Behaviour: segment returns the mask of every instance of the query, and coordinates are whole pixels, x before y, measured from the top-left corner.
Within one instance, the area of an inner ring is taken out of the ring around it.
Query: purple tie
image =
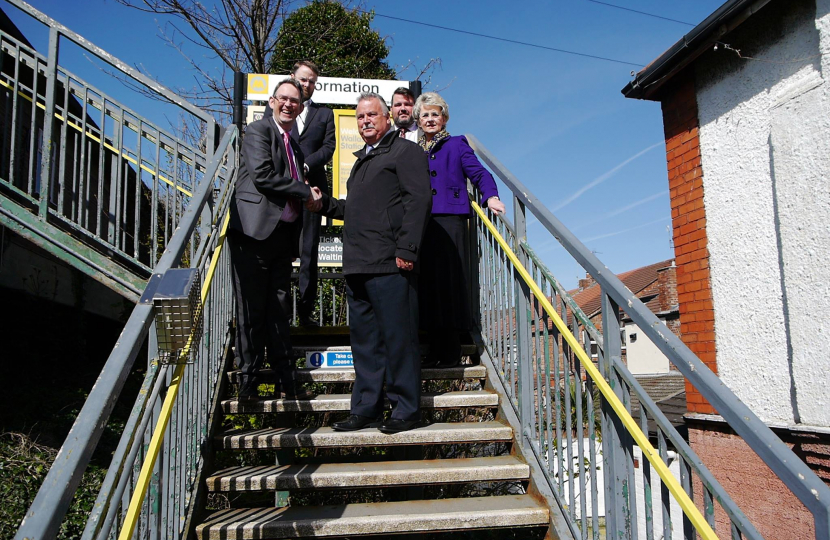
[[[294,222],[300,214],[300,202],[295,198],[289,197],[280,219],[285,222]],[[287,156],[290,168],[291,175],[294,180],[300,181],[298,173],[295,165],[292,148],[290,142],[290,136],[288,132],[284,132],[283,137]]]

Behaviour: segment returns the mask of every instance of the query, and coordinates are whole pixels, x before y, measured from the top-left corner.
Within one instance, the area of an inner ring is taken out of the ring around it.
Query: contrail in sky
[[[624,161],[605,173],[601,175],[579,190],[570,196],[553,209],[553,212],[556,212],[569,204],[581,196],[585,192],[610,178],[626,165],[653,149],[666,143],[663,140],[650,146]]]
[[[658,223],[663,222],[669,219],[669,217],[665,217],[659,219],[642,224],[637,226],[622,230],[617,231],[610,233],[604,234],[582,240],[583,244],[589,242],[614,236],[622,234],[629,232],[648,226]]]
[[[594,220],[572,228],[572,231],[609,219],[634,208],[651,201],[664,195],[668,194],[668,190],[665,190],[647,197],[643,199],[630,204],[624,207],[604,215],[598,219]]]

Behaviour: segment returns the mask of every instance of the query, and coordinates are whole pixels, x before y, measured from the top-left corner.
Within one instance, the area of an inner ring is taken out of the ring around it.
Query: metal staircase
[[[49,52],[41,56],[16,35],[2,33],[0,75],[5,116],[0,138],[0,221],[127,297],[138,298],[146,279],[182,266],[199,269],[204,338],[186,345],[192,362],[161,360],[152,304],[139,301],[17,533],[16,539],[54,539],[129,372],[146,346],[147,373],[81,539],[279,538],[316,536],[415,535],[582,539],[761,539],[757,530],[626,368],[621,355],[620,320],[623,313],[633,321],[812,513],[816,540],[830,540],[830,489],[675,336],[665,331],[657,318],[472,135],[467,135],[476,152],[506,187],[502,199],[512,201],[513,219],[509,222],[474,205],[470,234],[473,301],[478,324],[471,364],[453,370],[422,369],[428,426],[391,436],[373,429],[337,434],[327,426],[347,408],[352,369],[299,370],[296,378],[319,394],[307,401],[264,400],[244,410],[230,397],[228,376],[233,320],[230,266],[224,238],[237,167],[238,132],[233,125],[218,139],[212,118],[20,0],[8,2],[50,27]],[[71,41],[203,120],[203,140],[193,146],[156,126],[59,66],[57,52],[62,38]],[[600,333],[535,255],[525,236],[529,212],[600,285],[604,320]],[[330,347],[324,332],[303,346]],[[635,396],[640,405],[639,424],[629,413]],[[224,431],[223,425],[245,424],[247,428]],[[656,439],[647,437],[650,421],[657,429]]]
[[[290,450],[289,460],[273,466],[238,466],[220,470],[205,480],[209,491],[237,495],[249,492],[288,490],[291,494],[289,506],[257,508],[233,507],[214,513],[195,529],[199,539],[324,537],[462,531],[502,528],[537,528],[523,533],[521,538],[544,537],[549,525],[549,507],[526,493],[531,471],[515,447],[513,429],[498,415],[499,395],[487,381],[487,368],[469,365],[454,369],[422,369],[425,390],[421,401],[428,426],[394,435],[385,435],[373,427],[355,432],[335,432],[328,425],[349,411],[350,394],[334,393],[346,390],[355,377],[352,369],[297,370],[296,380],[324,392],[309,400],[263,399],[256,404],[240,406],[234,398],[221,402],[225,414],[303,415],[303,427],[268,427],[228,431],[215,435],[215,448],[229,450],[253,449],[257,451]],[[497,482],[504,495],[480,496]],[[455,495],[445,499],[450,484]],[[310,501],[298,504],[296,498]],[[384,496],[398,495],[390,501]]]

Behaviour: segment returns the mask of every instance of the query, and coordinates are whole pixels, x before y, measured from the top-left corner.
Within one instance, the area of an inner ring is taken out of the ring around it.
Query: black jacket
[[[305,162],[309,168],[306,178],[311,186],[319,187],[323,192],[329,192],[327,184],[324,166],[331,160],[335,150],[336,142],[334,116],[332,110],[312,102],[307,105],[308,110],[305,122],[305,128],[300,135],[296,121],[291,134],[299,143],[305,157]]]
[[[266,239],[275,229],[289,197],[296,198],[300,203],[300,211],[310,192],[309,185],[292,179],[285,153],[283,140],[272,117],[266,117],[247,126],[242,146],[238,176],[233,200],[230,206],[230,220],[229,227],[257,240]],[[290,139],[296,160],[296,166],[301,180],[303,180],[303,155],[298,143],[292,137]],[[297,223],[302,219],[302,210]]]
[[[347,200],[338,200],[326,195],[323,201],[323,213],[330,217],[344,220],[343,249],[343,274],[373,274],[398,272],[396,257],[412,261],[417,261],[424,230],[431,211],[432,197],[427,157],[418,145],[397,136],[391,129],[372,151],[366,156],[365,147],[354,153],[357,158],[347,182]]]

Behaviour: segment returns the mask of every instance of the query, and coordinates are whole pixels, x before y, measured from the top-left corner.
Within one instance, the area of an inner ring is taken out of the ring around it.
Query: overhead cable
[[[643,68],[644,64],[594,55],[580,52],[536,44],[480,33],[442,26],[422,22],[393,16],[385,15],[375,12],[373,16],[430,27],[453,32],[469,35],[505,42],[566,54],[599,60]],[[371,13],[364,11],[360,10],[364,13]]]
[[[614,8],[639,14],[655,18],[677,23],[694,27],[695,24],[690,23],[650,13],[629,8],[596,0],[586,0],[593,3],[602,5]]]

